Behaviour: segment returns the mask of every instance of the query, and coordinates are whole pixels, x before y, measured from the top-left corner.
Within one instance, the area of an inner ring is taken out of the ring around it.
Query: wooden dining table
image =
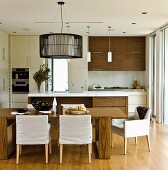
[[[123,109],[124,108],[116,107],[95,107],[86,109],[90,112],[86,113],[89,114],[93,117],[92,118],[96,131],[96,143],[98,154],[98,158],[101,159],[109,159],[111,156],[111,135],[112,131],[111,124],[112,119],[127,118],[128,116]],[[16,124],[16,115],[12,115],[11,112],[17,110],[15,109],[7,108],[5,109],[0,109],[0,159],[8,159],[9,155],[15,151],[16,145],[16,134],[15,130]],[[60,120],[59,119],[59,114],[54,113],[50,113],[52,114],[49,114],[49,118],[52,122]],[[29,109],[28,111],[28,115],[39,115],[39,112],[33,109]]]

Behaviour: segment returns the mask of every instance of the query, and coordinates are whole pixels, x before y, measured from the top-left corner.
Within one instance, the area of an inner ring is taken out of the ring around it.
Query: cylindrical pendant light
[[[60,4],[61,14],[61,25],[62,23],[61,29],[61,33],[57,33],[45,34],[40,35],[40,57],[43,58],[54,58],[61,59],[82,58],[82,35],[72,34],[63,33],[63,23],[62,7],[65,3],[63,1],[59,1],[58,4],[59,6]]]
[[[88,48],[88,52],[87,52],[87,62],[91,62],[91,53]],[[89,32],[90,26],[87,26],[88,31],[86,32],[88,34],[88,44],[89,44],[89,33],[91,33]],[[89,46],[89,45],[88,45]],[[89,48],[89,47],[88,47]]]
[[[108,62],[112,62],[112,53],[110,49],[110,36],[111,26],[108,26],[109,36],[109,48],[107,60]]]

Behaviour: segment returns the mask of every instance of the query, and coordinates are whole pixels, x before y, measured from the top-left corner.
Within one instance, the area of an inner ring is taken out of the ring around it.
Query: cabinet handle
[[[3,79],[3,91],[5,91],[5,79]]]
[[[100,54],[105,52],[94,52],[94,51],[91,53]]]
[[[142,52],[139,51],[131,51],[132,54],[138,54]]]
[[[31,56],[29,56],[29,67],[31,67]]]
[[[5,48],[2,48],[3,52],[3,60],[5,60]]]

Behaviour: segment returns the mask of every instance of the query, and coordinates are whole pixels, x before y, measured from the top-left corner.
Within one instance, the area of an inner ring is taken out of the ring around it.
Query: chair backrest
[[[151,113],[151,109],[149,107],[148,110],[144,118],[145,119],[149,119],[150,120]],[[137,109],[136,107],[134,115],[134,120],[139,120],[140,119],[139,116]]]
[[[59,143],[62,144],[87,144],[92,143],[92,128],[91,119],[91,115],[60,115],[60,119],[59,120],[60,124],[59,133]]]
[[[47,144],[49,141],[49,132],[48,119],[48,115],[17,115],[16,118],[16,144]]]

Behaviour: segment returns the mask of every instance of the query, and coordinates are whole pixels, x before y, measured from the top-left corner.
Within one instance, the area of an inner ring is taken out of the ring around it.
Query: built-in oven
[[[12,71],[12,92],[15,93],[29,93],[29,69],[27,68],[13,68]]]

